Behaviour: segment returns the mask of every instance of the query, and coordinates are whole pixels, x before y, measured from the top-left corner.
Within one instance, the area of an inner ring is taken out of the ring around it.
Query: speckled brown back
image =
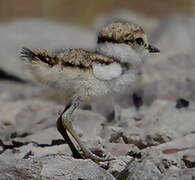
[[[116,61],[115,59],[104,56],[98,53],[86,51],[81,49],[68,49],[61,52],[58,52],[57,54],[58,60],[59,58],[61,62],[64,67],[69,66],[83,68],[87,68],[91,67],[93,62],[105,64],[109,64]]]
[[[93,63],[95,62],[96,63],[105,64],[107,65],[114,62],[120,62],[116,59],[112,58],[102,55],[101,54],[80,49],[66,49],[62,50],[52,51],[41,50],[37,49],[33,51],[27,48],[24,48],[21,54],[22,54],[21,57],[25,59],[28,59],[30,63],[35,63],[40,61],[49,65],[50,69],[51,68],[57,65],[60,65],[65,68],[67,67],[83,69],[89,69],[91,68]]]

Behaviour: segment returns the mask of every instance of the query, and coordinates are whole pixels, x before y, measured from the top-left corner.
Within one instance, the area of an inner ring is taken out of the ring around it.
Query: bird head
[[[127,22],[113,22],[103,27],[100,31],[98,35],[98,44],[108,43],[112,43],[121,45],[125,45],[129,46],[138,53],[142,55],[144,55],[150,53],[158,53],[160,52],[159,49],[152,45],[148,43],[148,40],[146,35],[143,29],[139,26],[133,23]]]

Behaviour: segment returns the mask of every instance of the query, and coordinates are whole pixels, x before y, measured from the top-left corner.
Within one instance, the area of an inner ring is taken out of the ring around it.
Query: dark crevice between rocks
[[[7,144],[9,145],[4,144],[2,140],[0,138],[0,147],[2,148],[2,152],[1,150],[0,153],[1,155],[5,150],[10,149],[12,149],[20,147],[24,145],[27,145],[29,143],[27,142],[22,142],[16,141],[12,141],[12,144]]]
[[[23,138],[32,134],[25,132],[21,134],[16,133],[18,132],[13,132],[10,137],[11,138],[13,139],[18,137]]]
[[[115,111],[113,110],[106,116],[107,122],[111,122],[114,121],[115,117]]]
[[[84,110],[92,110],[92,109],[91,105],[87,104],[86,106],[86,104],[82,106],[81,109]]]
[[[10,74],[5,71],[1,69],[0,70],[0,82],[2,80],[6,80],[13,81],[19,83],[24,83],[22,84],[27,83],[26,81],[14,75]]]
[[[141,109],[140,108],[143,104],[143,98],[141,97],[142,96],[137,93],[133,93],[132,97],[133,103],[136,109],[137,110]]]
[[[23,159],[28,159],[29,157],[34,155],[32,151],[27,152],[24,156]]]
[[[43,147],[49,147],[63,144],[67,144],[66,143],[63,139],[60,139],[52,140],[51,144],[40,144],[34,141],[24,142],[16,141],[12,141],[11,144],[4,144],[2,140],[0,138],[0,147],[3,149],[0,151],[0,155],[1,154],[8,149],[12,149],[13,150],[15,148],[21,147],[22,146],[27,145],[31,143],[35,145],[34,146],[45,148]]]
[[[52,140],[51,146],[59,145],[63,144],[66,144],[66,142],[62,139],[55,139],[57,140]]]

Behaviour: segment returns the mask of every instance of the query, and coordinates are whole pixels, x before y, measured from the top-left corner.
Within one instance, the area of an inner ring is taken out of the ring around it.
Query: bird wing
[[[82,71],[92,70],[93,73],[96,78],[102,80],[111,80],[111,79],[119,77],[123,72],[124,67],[123,66],[120,62],[113,58],[108,57],[101,54],[87,51],[80,49],[70,49],[58,50],[51,52],[43,50],[39,50],[31,51],[30,49],[24,48],[21,54],[22,58],[27,58],[29,61],[42,62],[49,65],[50,68],[54,67],[59,64],[63,65],[60,67],[75,69]]]

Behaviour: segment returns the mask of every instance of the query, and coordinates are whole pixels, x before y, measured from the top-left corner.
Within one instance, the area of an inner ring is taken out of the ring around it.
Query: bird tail
[[[36,54],[38,53],[35,53],[28,48],[24,47],[23,46],[21,53],[21,57],[20,55],[21,59],[26,59],[30,61],[39,61],[40,59],[38,55]]]
[[[39,50],[33,51],[28,48],[24,47],[23,47],[21,52],[21,56],[20,56],[21,58],[26,60],[26,59],[30,61],[31,62],[40,62],[40,61],[47,64],[51,66],[53,66],[57,64],[58,64],[59,60],[56,56],[51,55],[48,51],[42,50],[43,51]]]

